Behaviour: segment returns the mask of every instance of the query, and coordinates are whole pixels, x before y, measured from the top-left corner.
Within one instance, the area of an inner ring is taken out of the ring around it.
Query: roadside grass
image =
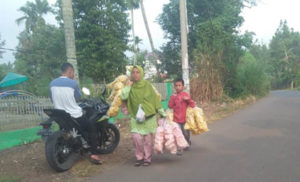
[[[223,118],[228,116],[241,109],[253,103],[257,100],[257,98],[253,96],[248,96],[250,97],[243,98],[241,99],[231,100],[227,102],[219,103],[210,103],[203,106],[204,112],[208,121],[208,123],[212,123],[212,122]]]
[[[300,91],[300,87],[296,87],[298,88],[292,89],[295,90]]]
[[[15,176],[1,176],[0,178],[0,182],[20,182],[21,181],[21,177]]]

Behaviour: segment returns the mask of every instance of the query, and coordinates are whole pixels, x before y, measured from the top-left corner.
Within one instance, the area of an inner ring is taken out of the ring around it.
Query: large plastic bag
[[[176,154],[177,152],[177,148],[175,140],[173,133],[173,129],[171,125],[167,123],[164,128],[165,138],[165,146],[166,150],[170,152],[172,154]]]
[[[209,131],[207,124],[204,118],[204,114],[202,109],[198,107],[192,108],[188,107],[186,117],[186,123],[184,127],[184,129],[189,130],[191,130],[192,134],[196,134],[195,135],[205,132]]]
[[[116,96],[121,94],[121,90],[113,90],[110,95],[108,99],[109,101],[113,101]]]
[[[188,130],[192,130],[197,128],[196,121],[195,123],[195,118],[193,108],[189,107],[188,106],[186,113],[186,125],[185,123],[184,129]]]
[[[121,75],[117,77],[112,83],[108,84],[107,83],[107,88],[108,87],[112,89],[112,91],[108,99],[111,103],[111,107],[109,109],[107,113],[108,116],[113,117],[118,115],[121,104],[122,106],[121,94],[122,90],[125,86],[126,83],[128,79],[129,78],[125,75]]]
[[[187,148],[189,145],[186,140],[178,124],[174,122],[171,122],[172,130],[173,128],[173,133],[175,138],[176,144],[178,148],[183,149]]]
[[[112,82],[108,84],[107,83],[107,87],[110,87],[108,88],[113,89],[116,83],[120,82],[124,84],[126,84],[128,77],[125,75],[121,75],[119,76]]]
[[[154,153],[157,154],[161,154],[163,153],[164,143],[164,127],[162,126],[158,126],[156,132],[154,142]]]
[[[111,117],[116,116],[117,115],[119,111],[119,107],[110,107],[108,111],[107,110],[107,115]]]
[[[111,107],[109,109],[107,113],[108,116],[113,117],[118,115],[120,107],[122,104],[121,96],[119,95],[122,93],[119,93],[119,94],[115,96],[113,102],[111,103]]]
[[[167,118],[169,121],[173,121],[173,116],[174,118],[173,114],[174,116],[173,111],[173,110],[168,109],[167,111],[166,109]]]
[[[197,124],[199,132],[205,132],[209,131],[208,126],[207,128],[207,124],[204,118],[203,110],[201,108],[195,107],[194,110],[195,120]]]

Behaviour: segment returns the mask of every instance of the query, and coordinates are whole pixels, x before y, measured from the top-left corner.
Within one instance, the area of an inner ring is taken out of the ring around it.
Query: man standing
[[[71,63],[64,63],[61,68],[62,74],[61,76],[53,80],[50,84],[50,96],[53,103],[55,109],[63,110],[71,115],[71,117],[75,119],[79,124],[89,132],[89,136],[91,140],[91,150],[92,155],[90,157],[90,162],[97,164],[102,164],[102,163],[97,155],[97,136],[95,124],[90,122],[86,118],[83,114],[82,108],[78,106],[79,105],[75,102],[81,98],[81,95],[78,84],[74,79],[74,69]]]

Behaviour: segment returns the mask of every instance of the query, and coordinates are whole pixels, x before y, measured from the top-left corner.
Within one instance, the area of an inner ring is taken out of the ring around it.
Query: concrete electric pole
[[[182,76],[185,83],[185,87],[187,92],[190,93],[190,88],[189,73],[188,54],[187,35],[188,31],[187,28],[187,13],[186,4],[186,0],[180,0],[180,18],[181,36],[181,45],[182,63]]]

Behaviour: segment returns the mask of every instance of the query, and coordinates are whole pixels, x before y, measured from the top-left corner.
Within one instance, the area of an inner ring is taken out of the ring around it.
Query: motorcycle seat
[[[44,111],[49,117],[54,118],[59,118],[57,117],[64,119],[71,119],[71,118],[70,114],[64,111],[65,110],[55,109],[44,109]]]

